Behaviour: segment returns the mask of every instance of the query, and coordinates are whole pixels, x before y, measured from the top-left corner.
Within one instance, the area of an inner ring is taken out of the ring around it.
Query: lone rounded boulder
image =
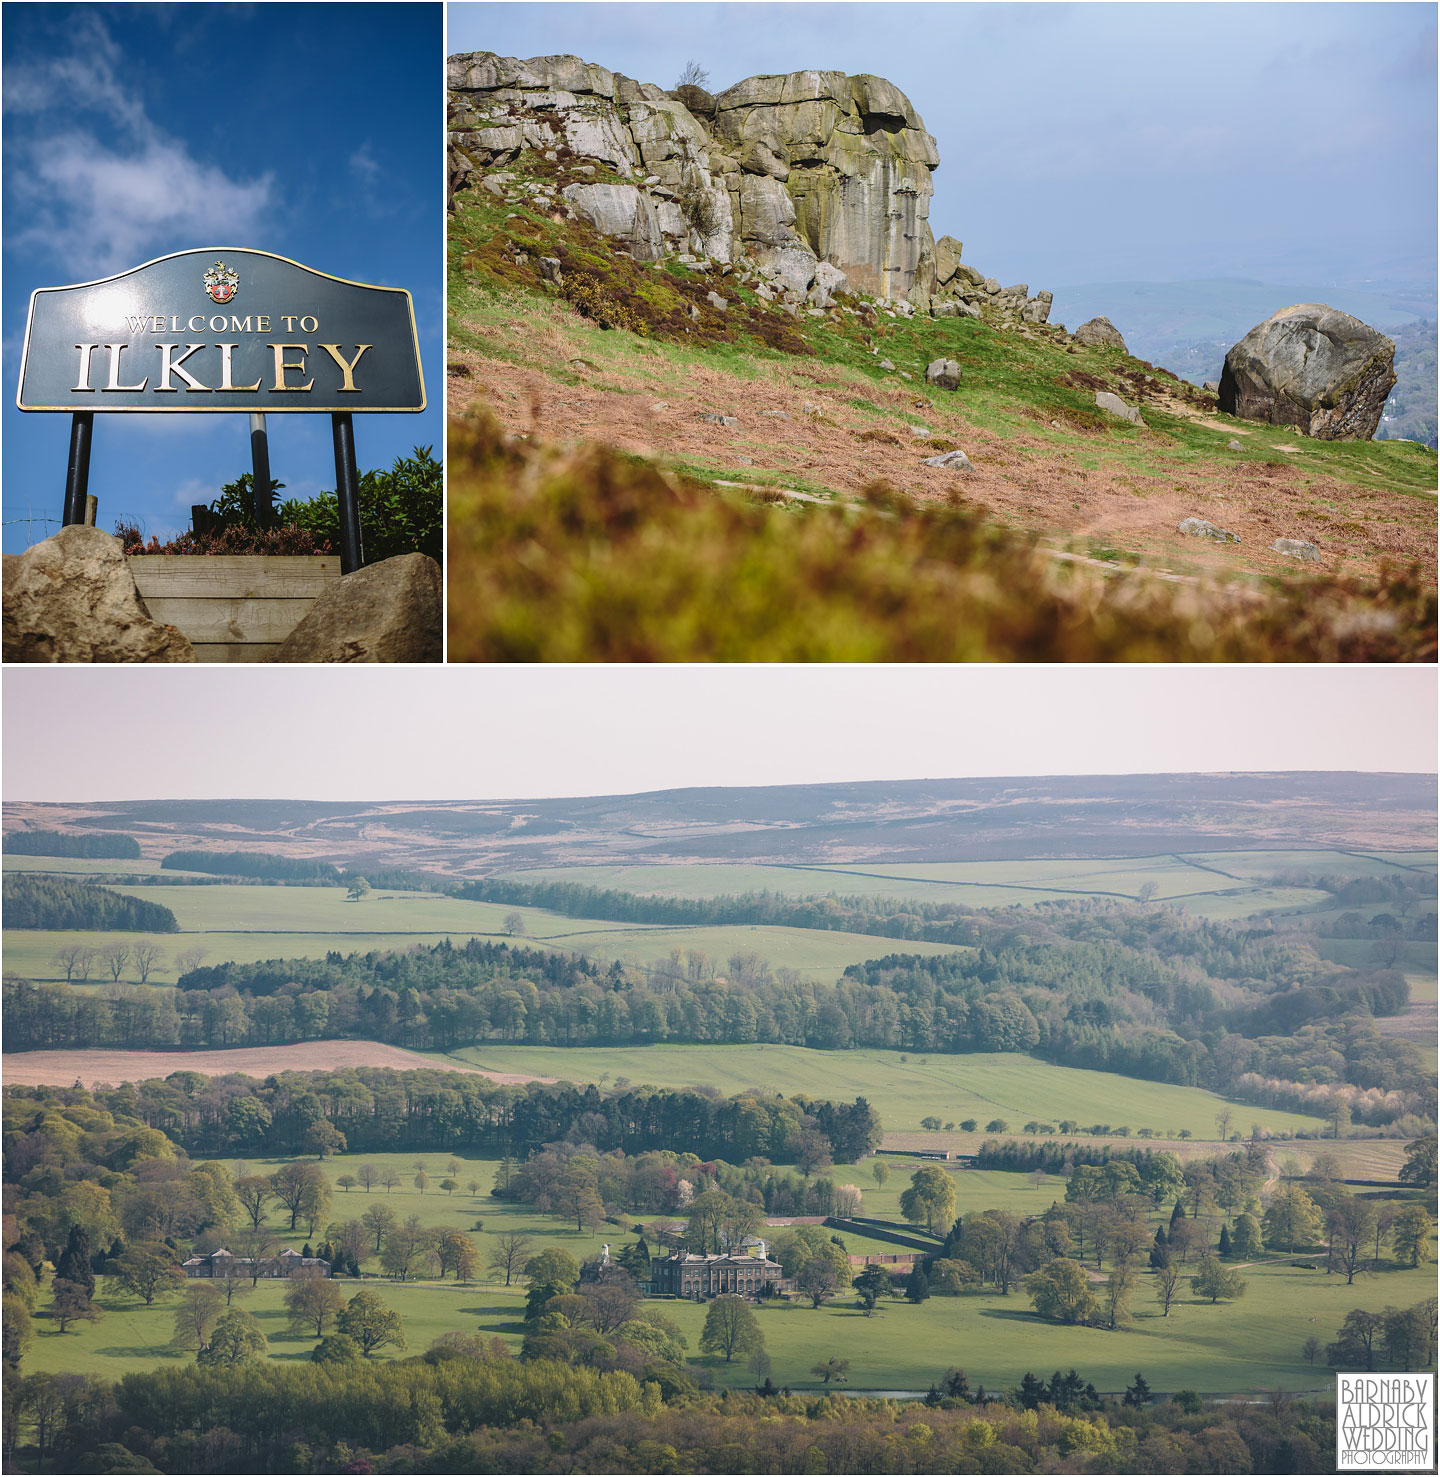
[[[1300,304],[1283,309],[1254,328],[1227,353],[1218,391],[1220,410],[1238,417],[1294,427],[1306,436],[1329,440],[1370,439],[1377,429],[1386,400],[1395,382],[1393,341],[1352,316],[1322,304]]]

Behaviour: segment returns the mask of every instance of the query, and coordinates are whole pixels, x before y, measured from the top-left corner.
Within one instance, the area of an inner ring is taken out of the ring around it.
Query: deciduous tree
[[[401,1316],[382,1301],[376,1294],[363,1291],[353,1297],[337,1321],[338,1331],[348,1335],[356,1341],[365,1357],[370,1358],[376,1349],[389,1345],[399,1349],[407,1347]]]
[[[763,1344],[763,1338],[753,1311],[743,1298],[732,1294],[722,1294],[709,1304],[699,1344],[701,1352],[721,1354],[728,1363],[737,1353],[744,1354]]]

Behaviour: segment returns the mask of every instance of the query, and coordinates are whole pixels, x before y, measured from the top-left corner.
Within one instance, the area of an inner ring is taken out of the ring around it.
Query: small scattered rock
[[[913,380],[913,376],[911,373],[904,371],[899,371],[900,377],[906,380]]]
[[[728,302],[723,296],[713,291],[707,292],[707,300],[711,306],[722,312],[728,311]]]
[[[1187,535],[1223,543],[1229,542],[1238,543],[1242,541],[1238,535],[1207,520],[1190,516],[1177,525],[1178,531]]]
[[[823,406],[810,402],[805,402],[803,408],[805,414],[817,417],[823,416],[824,412]]]
[[[1318,546],[1308,541],[1286,538],[1278,538],[1269,546],[1272,551],[1310,562],[1321,562],[1322,554]]]
[[[880,360],[880,367],[885,370],[894,372],[896,366],[887,358]]]
[[[927,365],[926,374],[927,382],[940,388],[952,390],[958,389],[961,378],[961,368],[958,362],[952,359],[939,358]]]
[[[787,413],[781,410],[763,410],[759,413],[764,417],[788,421],[791,419]]]
[[[1204,381],[1201,388],[1206,392],[1213,394],[1218,394],[1219,388],[1219,381]]]
[[[1242,451],[1243,447],[1242,443],[1236,439],[1232,438],[1227,444],[1227,449],[1233,451]]]
[[[561,263],[558,258],[548,257],[540,257],[539,262],[539,267],[542,277],[549,281],[556,283],[561,282]]]
[[[649,408],[652,413],[657,413],[669,408],[669,401],[660,400],[651,404]]]
[[[1137,426],[1143,426],[1144,423],[1137,408],[1127,404],[1116,395],[1107,391],[1097,392],[1095,399],[1096,407],[1112,415],[1124,419]]]
[[[925,459],[924,465],[966,473],[974,471],[974,467],[967,455],[962,450],[956,450],[951,452]]]
[[[704,422],[726,426],[738,426],[739,422],[738,417],[714,413],[701,413],[700,417]]]
[[[463,363],[451,361],[447,366],[447,374],[451,377],[470,377],[472,372],[469,366]]]
[[[919,438],[928,438],[932,433],[930,429],[922,426],[914,425],[909,425],[908,429],[912,436]]]

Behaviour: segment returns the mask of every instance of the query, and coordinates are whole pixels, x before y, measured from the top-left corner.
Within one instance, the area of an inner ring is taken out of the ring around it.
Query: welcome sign
[[[95,414],[110,412],[250,412],[256,522],[268,521],[271,490],[265,416],[273,412],[330,413],[334,438],[342,570],[348,573],[364,564],[352,414],[424,411],[426,399],[412,299],[408,291],[343,280],[272,253],[246,248],[204,248],[177,252],[96,282],[38,289],[31,295],[17,396],[21,411],[72,413],[63,524],[83,522]]]
[[[420,412],[427,405],[412,303],[408,291],[345,281],[268,252],[239,248],[207,248],[174,253],[97,282],[36,290],[31,296],[17,402],[25,411],[274,412]]]

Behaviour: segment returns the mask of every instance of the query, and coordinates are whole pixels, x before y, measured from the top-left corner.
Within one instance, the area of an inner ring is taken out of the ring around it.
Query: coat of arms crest
[[[217,304],[227,304],[235,297],[238,287],[238,275],[221,261],[217,261],[209,271],[205,272],[203,277],[208,297]]]

